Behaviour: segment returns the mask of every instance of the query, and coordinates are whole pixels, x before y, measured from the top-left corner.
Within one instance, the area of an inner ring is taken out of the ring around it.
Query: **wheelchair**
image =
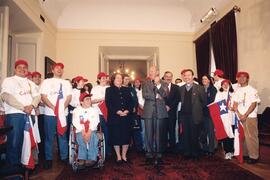
[[[78,158],[78,144],[76,141],[76,131],[75,127],[71,124],[70,130],[69,141],[69,163],[71,166],[74,172],[78,172],[79,170],[83,170],[79,167]],[[92,167],[97,169],[101,169],[104,167],[105,157],[105,140],[104,135],[101,130],[101,126],[99,124],[98,127],[97,133],[99,138],[98,147],[98,155],[96,164]],[[85,169],[84,167],[83,169]]]

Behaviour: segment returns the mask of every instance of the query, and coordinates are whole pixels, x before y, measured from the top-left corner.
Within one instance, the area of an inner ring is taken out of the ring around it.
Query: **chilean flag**
[[[33,126],[31,118],[29,115],[25,115],[25,117],[24,117],[26,122],[24,128],[24,136],[22,150],[21,159],[21,163],[27,167],[25,168],[34,169],[35,165],[35,163],[32,154],[32,150],[36,148],[37,146],[33,133]]]
[[[54,112],[57,119],[57,131],[59,135],[64,135],[64,134],[66,130],[66,118],[65,113],[64,100],[62,88],[62,84],[61,82],[60,87],[57,100],[56,103],[55,109]]]
[[[225,130],[222,118],[222,115],[224,115],[228,114],[228,108],[227,108],[225,99],[211,104],[209,105],[208,106],[210,113],[215,129],[215,133],[217,140],[220,140],[225,138],[228,137],[228,136]]]
[[[108,114],[107,106],[106,105],[105,101],[101,101],[98,105],[99,109],[100,109],[106,122],[107,122]]]
[[[234,131],[235,135],[234,142],[234,156],[236,156],[239,162],[242,163],[243,163],[243,147],[244,137],[245,139],[244,135],[244,131],[242,123],[240,122],[236,114],[235,115],[235,119],[234,117],[235,122],[235,126]]]

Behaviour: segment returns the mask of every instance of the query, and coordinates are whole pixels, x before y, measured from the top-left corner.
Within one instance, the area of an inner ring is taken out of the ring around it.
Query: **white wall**
[[[116,46],[139,47],[159,47],[159,60],[160,68],[162,73],[167,70],[171,70],[178,78],[182,68],[194,68],[195,66],[194,62],[193,37],[193,33],[167,33],[147,32],[113,31],[100,31],[96,32],[94,31],[72,30],[64,30],[57,33],[56,47],[57,49],[57,60],[62,61],[65,65],[65,77],[72,78],[79,74],[85,76],[93,83],[95,82],[99,67],[98,62],[98,50],[100,46]]]

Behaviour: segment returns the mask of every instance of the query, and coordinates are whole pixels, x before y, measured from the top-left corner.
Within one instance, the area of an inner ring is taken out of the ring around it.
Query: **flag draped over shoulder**
[[[34,169],[35,165],[34,159],[32,154],[32,150],[36,148],[37,146],[37,145],[33,132],[33,126],[31,118],[31,116],[27,115],[25,115],[25,123],[26,121],[24,128],[24,134],[22,150],[21,159],[21,163],[27,167],[25,168]]]
[[[64,134],[66,130],[66,125],[67,127],[66,120],[65,111],[64,102],[65,104],[64,100],[62,88],[62,84],[61,82],[60,87],[57,100],[56,103],[55,109],[54,112],[57,119],[57,133],[60,135],[64,135]]]
[[[234,142],[234,156],[236,156],[239,162],[242,163],[243,163],[243,147],[244,137],[245,139],[244,135],[244,131],[242,123],[241,123],[236,114],[235,115],[235,119],[234,117],[235,123],[235,127],[234,131],[235,135]]]
[[[209,105],[208,106],[211,117],[215,128],[215,133],[217,140],[220,140],[225,138],[229,136],[227,135],[223,121],[227,121],[224,119],[228,113],[228,109],[226,105],[227,104],[225,100],[226,99],[219,101],[211,104]]]
[[[105,120],[106,122],[107,120],[108,112],[107,107],[105,101],[103,101],[99,103],[98,106],[102,113]]]

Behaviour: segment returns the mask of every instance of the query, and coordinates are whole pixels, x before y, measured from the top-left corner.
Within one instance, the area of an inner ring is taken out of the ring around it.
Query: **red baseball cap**
[[[103,77],[108,77],[110,76],[105,73],[105,72],[101,72],[97,75],[97,79],[101,79]]]
[[[220,77],[223,77],[224,76],[224,72],[222,70],[218,69],[216,69],[214,73],[214,75],[216,75]]]
[[[184,69],[181,71],[181,75],[183,75],[186,71],[186,69]]]
[[[31,76],[32,77],[33,76],[31,72],[29,71],[24,75],[27,77]]]
[[[89,97],[93,96],[91,95],[93,94],[89,94],[85,92],[83,92],[82,94],[81,92],[79,99],[81,103],[84,99],[84,98]]]
[[[237,72],[236,77],[238,78],[243,75],[244,76],[249,79],[249,73],[245,72]]]
[[[78,76],[72,79],[72,80],[76,82],[78,82],[82,80],[85,82],[89,81],[87,80],[89,79],[85,79],[85,78],[81,76]]]
[[[41,73],[40,73],[36,71],[32,73],[33,78],[34,77],[37,76],[41,77]]]
[[[64,64],[62,63],[56,63],[53,65],[53,69],[58,66],[62,68],[60,69],[64,69]]]
[[[28,65],[27,61],[22,59],[18,59],[15,63],[14,67],[15,65],[15,69],[18,65],[24,65],[28,67]]]
[[[231,84],[231,81],[227,79],[225,79],[221,82],[221,86],[225,83]]]

